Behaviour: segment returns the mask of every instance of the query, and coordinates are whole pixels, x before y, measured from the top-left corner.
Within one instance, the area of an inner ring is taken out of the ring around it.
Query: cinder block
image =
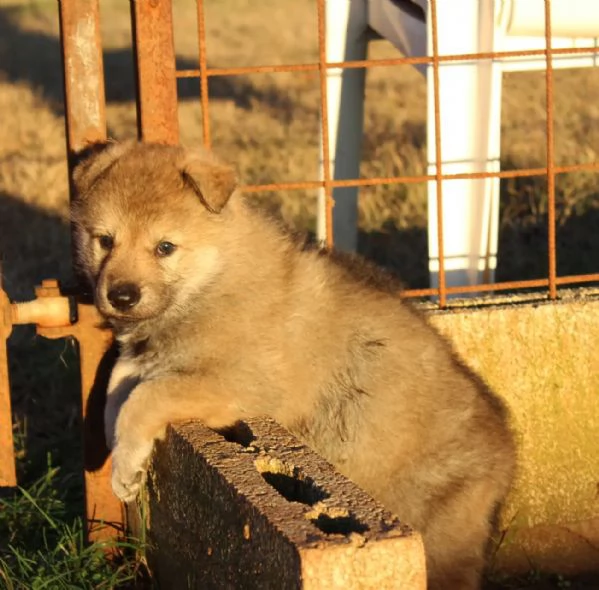
[[[422,590],[427,586],[422,538],[272,420],[261,419],[248,422],[247,427],[228,434],[226,439],[196,422],[169,428],[166,440],[158,444],[149,474],[145,504],[150,548],[148,560],[161,589],[245,589],[276,590],[383,589]]]

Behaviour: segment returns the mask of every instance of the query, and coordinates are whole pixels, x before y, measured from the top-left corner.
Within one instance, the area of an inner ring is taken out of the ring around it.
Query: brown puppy
[[[235,173],[205,152],[148,144],[114,144],[98,149],[75,169],[77,195],[73,207],[79,262],[94,286],[97,307],[113,328],[122,352],[112,377],[106,410],[107,441],[113,449],[113,490],[123,501],[136,497],[155,439],[162,437],[168,422],[196,418],[217,429],[249,416],[270,415],[328,459],[341,471],[424,535],[431,588],[478,588],[494,514],[508,491],[514,468],[514,449],[503,404],[458,359],[447,342],[429,326],[422,315],[397,296],[396,285],[355,258],[349,265],[321,251],[303,249],[275,224],[251,209],[235,191]]]

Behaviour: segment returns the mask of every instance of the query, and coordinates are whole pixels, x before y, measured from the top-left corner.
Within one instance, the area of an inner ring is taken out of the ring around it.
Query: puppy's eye
[[[166,241],[161,241],[156,247],[155,251],[157,256],[162,257],[166,257],[172,255],[176,249],[176,246],[170,242]]]
[[[114,245],[114,240],[112,236],[108,235],[101,235],[98,237],[98,241],[100,246],[103,250],[108,251],[112,250],[112,249]]]

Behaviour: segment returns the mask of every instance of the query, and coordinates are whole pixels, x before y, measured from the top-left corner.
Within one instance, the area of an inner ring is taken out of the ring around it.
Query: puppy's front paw
[[[137,444],[133,446],[121,443],[117,444],[113,452],[112,463],[112,487],[115,494],[122,502],[130,502],[134,500],[138,494],[140,489],[144,482],[149,460],[153,446],[151,441]]]

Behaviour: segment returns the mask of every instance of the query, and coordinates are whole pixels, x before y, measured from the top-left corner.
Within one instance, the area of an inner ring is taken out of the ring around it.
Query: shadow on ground
[[[390,223],[381,230],[368,232],[360,231],[358,237],[358,250],[363,256],[384,267],[399,277],[406,288],[417,289],[429,287],[427,229],[418,227],[401,229]]]
[[[81,474],[81,460],[73,450],[80,442],[81,411],[80,407],[79,366],[75,341],[66,340],[48,340],[36,337],[32,326],[15,326],[7,343],[16,447],[19,454],[19,484],[24,485],[35,479],[48,468],[48,463],[63,469],[65,473]],[[45,278],[58,278],[65,284],[73,282],[70,260],[70,226],[58,217],[23,203],[11,195],[0,191],[0,251],[2,255],[3,288],[12,300],[27,300],[33,298],[33,288]],[[81,506],[82,496],[81,476],[73,475],[65,483],[70,498],[77,506]]]
[[[389,223],[382,231],[359,232],[358,245],[360,253],[397,274],[407,287],[414,289],[427,288],[429,284],[427,230],[419,227],[400,229]],[[535,222],[503,224],[499,231],[498,264],[496,275],[496,282],[542,279],[548,277],[548,220],[544,218]],[[599,273],[599,208],[591,208],[581,213],[570,215],[565,222],[557,227],[556,237],[557,276],[568,276]]]
[[[13,8],[0,8],[0,76],[4,75],[10,82],[25,82],[35,88],[57,113],[64,114],[62,73],[60,42],[58,37],[35,31],[23,30],[15,21]],[[232,100],[239,108],[250,109],[256,101],[279,112],[283,118],[290,119],[295,103],[284,93],[273,87],[265,88],[255,87],[246,76],[218,77],[209,78],[209,95],[211,100]],[[129,102],[135,100],[135,74],[133,53],[130,47],[119,49],[106,49],[103,54],[105,78],[106,98],[108,103]],[[180,100],[199,100],[201,96],[199,78],[178,80],[178,95]],[[198,69],[198,61],[177,55],[177,69]]]
[[[499,237],[499,253],[497,275],[497,281],[520,280],[546,278],[548,273],[548,224],[546,218],[537,223],[521,224],[504,224]],[[557,275],[562,276],[599,273],[598,255],[599,251],[599,209],[593,208],[579,214],[573,214],[557,228],[556,243]]]
[[[0,254],[2,258],[3,288],[12,300],[31,298],[33,294],[33,288],[46,278],[56,278],[67,285],[72,282],[70,247],[70,225],[57,216],[22,202],[14,196],[0,190]]]

